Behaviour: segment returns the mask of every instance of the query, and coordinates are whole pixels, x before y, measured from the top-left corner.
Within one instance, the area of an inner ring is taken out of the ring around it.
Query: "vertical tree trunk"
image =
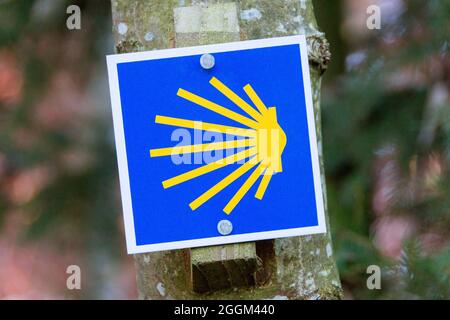
[[[317,133],[323,190],[326,191],[322,159],[322,143],[320,113],[320,96],[321,76],[330,58],[328,46],[323,34],[318,31],[311,0],[215,0],[112,0],[113,26],[116,48],[119,53],[203,44],[304,34],[308,37],[309,56]],[[256,242],[256,252],[258,256],[259,266],[255,276],[256,282],[255,286],[222,290],[205,294],[194,293],[191,286],[189,250],[179,250],[135,255],[139,296],[144,299],[328,299],[340,299],[343,293],[332,251],[330,231],[326,234],[261,241]],[[327,225],[329,231],[328,214],[326,209]],[[184,15],[180,18],[180,9]]]

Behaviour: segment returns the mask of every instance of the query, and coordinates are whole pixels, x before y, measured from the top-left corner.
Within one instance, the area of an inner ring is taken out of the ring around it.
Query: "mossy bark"
[[[177,33],[175,29],[175,12],[177,8],[190,6],[206,8],[213,5],[227,3],[236,3],[240,40],[255,39],[301,34],[305,34],[308,38],[312,85],[323,190],[326,191],[322,159],[322,143],[320,113],[320,96],[321,76],[330,58],[327,43],[322,33],[318,31],[311,0],[242,0],[238,1],[202,0],[112,0],[113,28],[117,52],[128,52],[158,49],[187,45],[194,42],[188,38],[193,36],[198,43],[217,43],[227,41],[234,37],[233,33],[213,32],[200,28],[198,32],[187,33],[177,39]],[[331,237],[329,232],[325,234],[260,241],[256,243],[256,251],[261,261],[256,277],[256,285],[251,287],[235,288],[208,293],[194,293],[190,281],[190,262],[188,249],[135,255],[139,296],[143,299],[315,299],[338,299],[342,297],[342,290],[332,250]],[[328,213],[326,209],[327,225],[329,231]]]

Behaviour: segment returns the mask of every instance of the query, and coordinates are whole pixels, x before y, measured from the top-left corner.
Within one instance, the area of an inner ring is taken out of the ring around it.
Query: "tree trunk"
[[[322,159],[322,143],[320,113],[320,97],[321,75],[325,69],[330,58],[328,46],[323,34],[318,31],[311,0],[241,0],[237,1],[203,0],[112,0],[113,28],[117,53],[129,52],[195,45],[303,34],[307,35],[315,117],[317,129],[322,186],[325,194],[325,181]],[[342,290],[332,250],[327,208],[326,207],[327,227],[328,232],[324,234],[261,241],[255,242],[258,262],[254,285],[239,287],[205,293],[195,293],[192,289],[190,250],[177,250],[135,255],[139,297],[145,299],[338,299],[342,297]]]

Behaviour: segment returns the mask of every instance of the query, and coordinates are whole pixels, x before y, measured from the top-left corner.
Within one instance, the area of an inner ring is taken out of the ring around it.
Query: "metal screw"
[[[232,232],[233,228],[233,227],[232,223],[228,220],[220,220],[217,226],[218,232],[222,235],[228,235]]]
[[[213,55],[209,54],[203,54],[200,59],[200,64],[203,68],[208,70],[209,69],[213,68],[215,64],[215,59]]]

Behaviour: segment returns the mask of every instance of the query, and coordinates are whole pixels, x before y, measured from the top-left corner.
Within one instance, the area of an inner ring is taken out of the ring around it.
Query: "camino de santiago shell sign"
[[[128,252],[135,253],[231,243],[326,232],[324,210],[306,44],[305,36],[288,37],[125,54],[109,55],[107,59],[122,200]]]

